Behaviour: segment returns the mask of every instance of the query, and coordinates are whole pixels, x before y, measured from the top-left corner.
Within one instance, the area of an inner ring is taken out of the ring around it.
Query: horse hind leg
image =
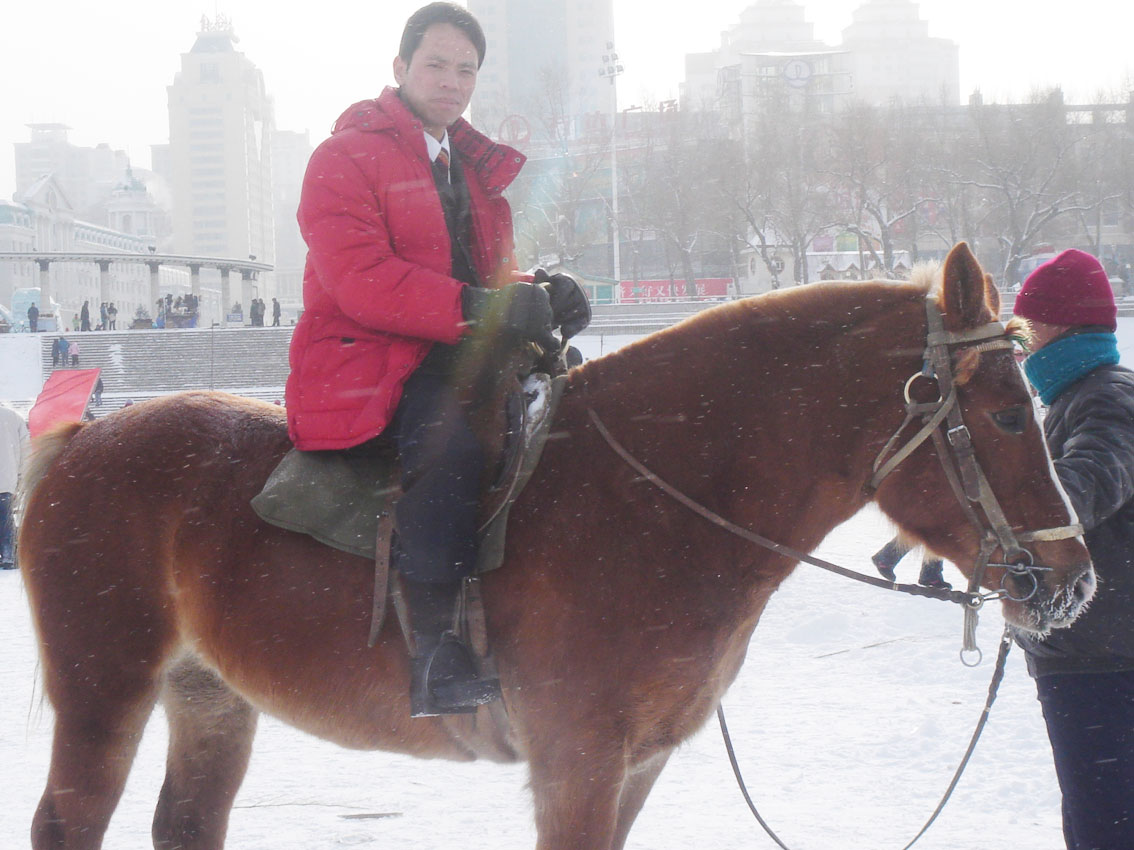
[[[31,841],[34,850],[97,850],[121,795],[146,724],[156,701],[157,686],[147,678],[118,678],[113,687],[55,688],[52,701],[55,708],[54,738],[47,784],[32,820]]]
[[[258,715],[251,705],[235,693],[213,672],[190,657],[178,662],[169,672],[161,698],[170,724],[166,774],[154,818],[152,833],[155,850],[220,850],[223,846],[233,802],[249,763]]]

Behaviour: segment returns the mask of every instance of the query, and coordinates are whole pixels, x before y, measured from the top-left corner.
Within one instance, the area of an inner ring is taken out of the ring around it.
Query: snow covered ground
[[[743,771],[763,815],[794,850],[874,850],[903,847],[933,810],[967,744],[982,708],[1002,623],[994,605],[984,611],[978,639],[987,659],[975,669],[960,664],[961,613],[955,606],[874,589],[803,565],[774,597],[752,640],[748,660],[724,702]],[[265,717],[230,826],[229,850],[330,850],[343,847],[530,848],[536,841],[524,767],[423,761],[388,754],[345,751]],[[1058,789],[1038,704],[1020,652],[1014,650],[990,723],[952,801],[918,847],[924,850],[980,850],[1023,847],[1033,850],[1061,849]],[[0,732],[0,849],[27,847],[30,819],[44,784],[50,751],[51,713],[39,686],[36,652],[21,579],[15,571],[0,573]],[[671,848],[755,849],[775,847],[752,819],[736,786],[713,720],[670,761],[629,838],[632,850]],[[154,714],[106,840],[106,850],[132,850],[150,846],[149,825],[162,781],[166,731],[161,711]],[[816,553],[821,557],[871,572],[869,556],[892,535],[888,522],[872,507],[834,531]],[[1134,361],[1134,319],[1123,319],[1119,334],[1125,364]],[[915,553],[899,566],[899,579],[914,582],[919,564]],[[608,352],[625,340],[604,340]]]

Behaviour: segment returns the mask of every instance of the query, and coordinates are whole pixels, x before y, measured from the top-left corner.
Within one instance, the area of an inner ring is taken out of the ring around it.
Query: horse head
[[[964,242],[956,245],[941,270],[941,286],[926,302],[927,341],[922,367],[906,383],[907,419],[874,466],[879,470],[906,445],[915,447],[892,465],[893,475],[875,473],[876,499],[880,507],[906,531],[957,565],[970,579],[970,591],[983,585],[1001,599],[1006,619],[1016,627],[1039,632],[1069,625],[1094,593],[1094,576],[1074,513],[1058,483],[1028,389],[1013,356],[1011,338],[1018,329],[1012,321],[1005,329],[998,322],[1000,303],[996,289]],[[947,503],[927,500],[923,494],[942,488],[955,491],[957,498]]]

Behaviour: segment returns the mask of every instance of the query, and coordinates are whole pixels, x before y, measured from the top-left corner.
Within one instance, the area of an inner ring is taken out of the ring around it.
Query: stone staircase
[[[283,390],[288,372],[288,351],[293,327],[283,326],[262,328],[138,330],[74,333],[63,334],[68,340],[79,344],[79,368],[100,368],[103,385],[102,405],[91,409],[96,416],[111,412],[126,403],[190,389],[216,389],[273,402],[283,398]],[[44,333],[40,351],[44,376],[52,373],[51,348],[59,333]]]

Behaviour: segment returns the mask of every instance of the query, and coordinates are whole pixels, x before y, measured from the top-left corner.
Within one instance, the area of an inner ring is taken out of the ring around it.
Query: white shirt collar
[[[427,147],[427,151],[431,162],[436,160],[438,154],[443,148],[451,157],[451,153],[448,134],[446,130],[441,140],[438,140],[429,133],[423,131]]]

